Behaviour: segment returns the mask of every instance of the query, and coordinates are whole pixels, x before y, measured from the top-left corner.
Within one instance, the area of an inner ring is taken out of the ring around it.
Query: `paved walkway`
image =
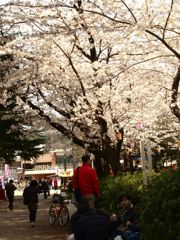
[[[48,197],[48,199],[43,199],[43,195],[40,195],[39,200],[39,207],[37,213],[37,217],[34,229],[31,227],[29,222],[28,215],[29,214],[27,208],[23,203],[22,196],[15,196],[14,208],[13,212],[8,209],[8,201],[0,201],[0,240],[66,240],[66,236],[67,228],[59,226],[57,222],[52,227],[49,223],[48,218],[48,213],[49,207],[51,203],[52,196]],[[72,204],[67,205],[71,215],[75,210]]]

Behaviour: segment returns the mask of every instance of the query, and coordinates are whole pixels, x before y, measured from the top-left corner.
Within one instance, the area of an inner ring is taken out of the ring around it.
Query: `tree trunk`
[[[118,153],[116,148],[114,147],[108,147],[108,148],[101,150],[92,151],[95,156],[95,163],[94,163],[98,176],[101,176],[101,158],[105,158],[104,159],[108,165],[109,163],[111,167],[114,175],[117,175],[117,173],[121,172],[121,168],[119,160],[117,157]]]
[[[116,175],[119,173],[122,172],[122,168],[121,168],[119,156],[120,154],[120,147],[119,149],[120,145],[119,147],[115,149],[115,148],[108,149],[107,153],[107,157],[109,160],[109,162],[111,166],[112,170],[115,176]]]
[[[180,65],[178,69],[172,85],[172,89],[171,102],[170,108],[172,112],[177,118],[180,122],[180,109],[177,104],[178,102],[178,93],[180,78]]]

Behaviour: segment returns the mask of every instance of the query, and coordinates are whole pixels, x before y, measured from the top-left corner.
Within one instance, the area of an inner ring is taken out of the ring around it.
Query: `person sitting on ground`
[[[108,240],[111,234],[109,223],[110,225],[109,216],[103,212],[99,210],[94,208],[90,208],[88,203],[84,200],[78,207],[77,211],[72,215],[71,220],[71,229],[75,240]],[[69,239],[72,239],[72,235],[71,238]]]
[[[115,214],[112,215],[110,219],[111,219],[111,221],[114,225],[115,230],[113,234],[111,239],[115,239],[115,237],[120,236],[122,236],[124,240],[140,240],[139,235],[138,216],[137,212],[132,202],[130,196],[127,195],[127,194],[123,194],[119,196],[118,200],[119,206],[120,204],[120,209],[117,215]]]

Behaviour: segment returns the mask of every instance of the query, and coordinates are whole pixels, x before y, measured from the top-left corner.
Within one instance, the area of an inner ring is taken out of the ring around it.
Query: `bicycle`
[[[51,225],[54,225],[57,220],[60,226],[64,226],[68,223],[70,218],[69,217],[69,212],[67,207],[68,206],[64,205],[70,202],[65,201],[61,194],[54,194],[52,201],[54,203],[50,206],[49,213],[49,221]]]

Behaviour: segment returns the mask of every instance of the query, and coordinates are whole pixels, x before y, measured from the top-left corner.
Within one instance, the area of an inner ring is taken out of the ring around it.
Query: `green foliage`
[[[141,198],[141,196],[143,189],[143,184],[142,173],[136,173],[132,174],[128,173],[128,174],[120,176],[113,177],[109,177],[105,179],[100,182],[100,187],[102,191],[101,198],[102,204],[108,212],[112,213],[117,211],[117,199],[120,194],[125,193],[131,196],[133,200],[137,203],[138,203]]]
[[[24,119],[23,112],[18,112],[16,109],[16,101],[14,95],[13,97],[8,98],[5,104],[0,104],[0,161],[4,161],[7,163],[11,164],[14,160],[17,155],[21,156],[23,159],[28,160],[34,157],[38,157],[42,152],[43,148],[42,144],[46,143],[46,137],[41,134],[40,132],[36,131],[31,131],[31,126],[26,124]]]
[[[153,178],[152,183],[147,189],[142,196],[142,208],[141,212],[142,220],[142,227],[141,225],[143,239],[146,240],[160,240],[158,239],[167,240],[171,240],[180,239],[180,170],[175,171],[169,170],[156,175]]]
[[[138,207],[140,211],[141,219],[141,232],[143,240],[180,240],[180,169],[174,171],[171,169],[153,175],[151,183],[147,188],[143,188],[143,181],[141,173],[130,174],[119,176],[113,177],[109,177],[105,179],[100,182],[100,186],[102,191],[102,196],[101,203],[109,213],[116,212],[117,210],[117,198],[120,194],[124,193],[129,194],[134,201],[139,203]]]

